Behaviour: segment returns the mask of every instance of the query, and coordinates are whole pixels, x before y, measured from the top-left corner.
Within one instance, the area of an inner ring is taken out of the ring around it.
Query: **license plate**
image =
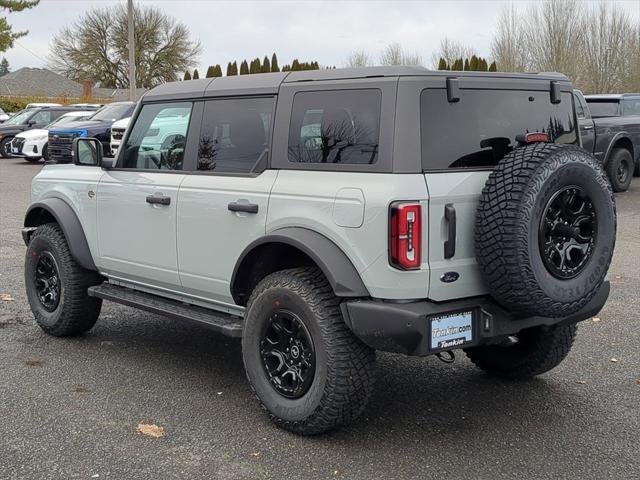
[[[465,311],[438,316],[430,318],[431,334],[431,349],[434,350],[461,348],[468,344],[473,343],[473,311]]]

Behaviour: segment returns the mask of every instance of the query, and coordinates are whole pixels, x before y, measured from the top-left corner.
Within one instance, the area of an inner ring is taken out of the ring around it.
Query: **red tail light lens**
[[[419,269],[421,262],[421,207],[419,203],[395,202],[390,206],[390,261],[393,266],[404,270]]]

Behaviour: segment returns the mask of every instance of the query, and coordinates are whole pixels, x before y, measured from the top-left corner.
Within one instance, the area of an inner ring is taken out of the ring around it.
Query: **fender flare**
[[[43,223],[39,221],[40,215],[42,211],[48,212],[56,221],[60,226],[66,238],[72,256],[84,269],[97,271],[82,226],[75,212],[67,202],[58,198],[48,198],[30,205],[25,216],[24,223],[24,227],[29,228],[37,227]]]
[[[274,231],[270,234],[255,240],[244,249],[237,261],[232,274],[230,286],[233,297],[237,300],[238,292],[238,274],[250,253],[262,245],[273,243],[287,244],[301,251],[311,259],[325,275],[337,297],[370,297],[369,293],[354,265],[342,250],[332,241],[323,235],[312,230],[300,227],[286,227]]]
[[[616,144],[619,140],[624,139],[628,140],[632,146],[631,154],[633,160],[635,156],[633,149],[633,143],[627,131],[623,131],[616,133],[609,143],[607,149],[603,158],[603,167],[607,165],[610,159],[610,156],[614,148],[614,144]]]

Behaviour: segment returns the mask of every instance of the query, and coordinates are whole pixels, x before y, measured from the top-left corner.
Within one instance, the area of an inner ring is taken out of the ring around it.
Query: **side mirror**
[[[92,166],[100,166],[102,163],[103,148],[101,143],[98,139],[94,138],[79,137],[74,139],[72,146],[73,163],[77,165]]]

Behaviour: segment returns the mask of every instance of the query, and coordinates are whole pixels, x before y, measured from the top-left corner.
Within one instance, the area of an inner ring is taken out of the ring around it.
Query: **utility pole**
[[[132,102],[136,100],[136,92],[135,69],[135,50],[134,27],[134,19],[133,0],[128,0],[128,36],[129,58],[129,98]]]

